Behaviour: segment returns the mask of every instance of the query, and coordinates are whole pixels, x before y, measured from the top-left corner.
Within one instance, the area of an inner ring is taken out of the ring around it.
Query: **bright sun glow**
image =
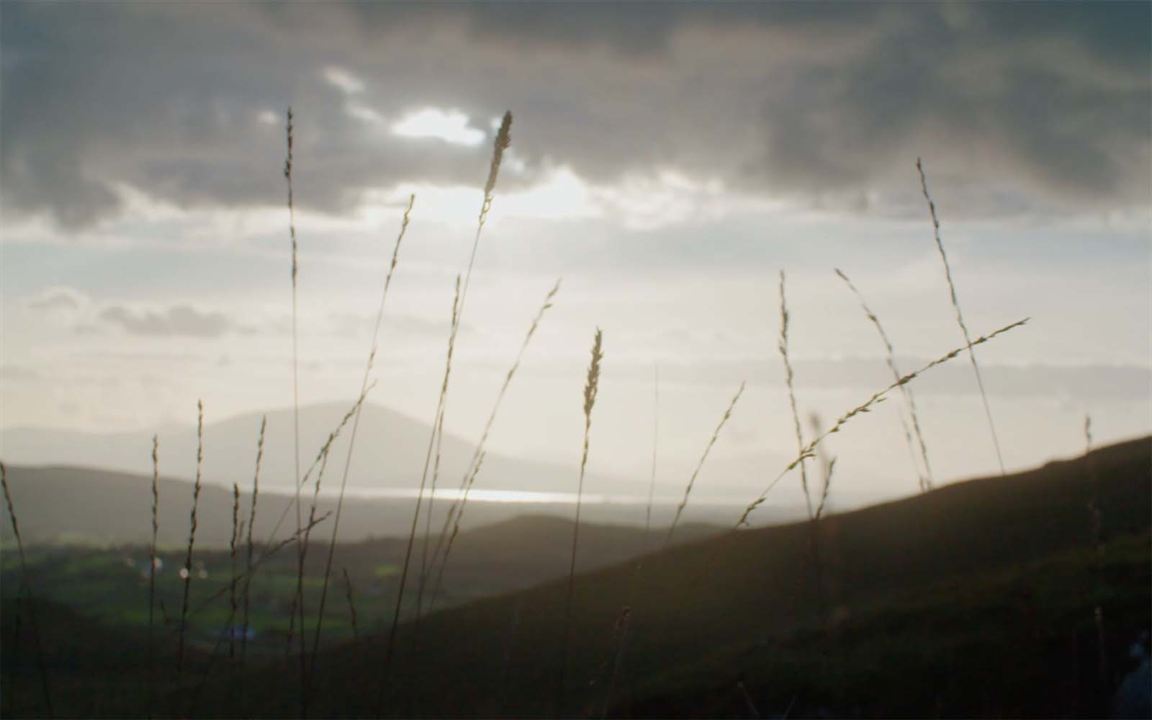
[[[506,190],[492,209],[493,217],[544,220],[566,220],[599,216],[600,211],[593,199],[588,185],[566,166],[550,172],[528,188]],[[478,188],[467,186],[446,186],[422,183],[408,184],[369,196],[369,203],[390,207],[403,202],[410,193],[415,193],[424,212],[441,222],[467,226],[474,223],[481,204],[481,194]]]
[[[484,132],[469,125],[469,116],[458,110],[452,109],[425,108],[405,115],[391,126],[391,132],[398,136],[414,138],[435,138],[449,143],[468,146],[478,146],[485,138]]]

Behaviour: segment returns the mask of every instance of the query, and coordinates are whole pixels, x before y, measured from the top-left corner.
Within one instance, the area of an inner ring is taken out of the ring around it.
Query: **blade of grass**
[[[243,593],[243,634],[241,640],[241,664],[242,674],[246,663],[247,651],[247,645],[250,623],[251,578],[253,569],[253,557],[254,551],[253,536],[256,516],[259,487],[259,479],[263,455],[267,420],[266,415],[262,417],[257,446],[257,451],[250,504],[250,512],[247,526],[246,549],[246,576]]]
[[[294,205],[293,178],[294,118],[292,109],[288,108],[286,118],[286,156],[283,173],[286,183],[291,249],[292,356],[294,473],[296,488],[294,502],[297,532],[301,530],[303,521],[301,499],[299,400],[298,323],[298,244],[295,220]],[[303,624],[304,605],[300,602],[294,610],[298,611],[300,624]],[[290,626],[287,652],[291,653],[292,630]],[[296,621],[295,612],[290,620],[290,625],[294,625]]]
[[[203,415],[203,401],[199,400],[198,406],[196,466],[192,505],[190,513],[190,528],[187,547],[186,557],[183,569],[183,594],[179,632],[177,658],[177,676],[182,675],[185,649],[185,643],[190,586],[192,577],[192,562],[198,519],[197,515],[199,498],[202,487],[202,471],[204,452]]]
[[[656,486],[659,436],[659,370],[658,365],[654,365],[653,408],[652,412],[653,422],[652,452],[650,478],[645,516],[645,538],[650,537],[654,495]]]
[[[149,548],[149,562],[148,653],[147,660],[148,676],[147,705],[148,718],[152,717],[155,694],[154,631],[156,558],[158,534],[159,476],[158,436],[154,435],[151,455],[153,470],[151,489],[152,502],[151,509],[151,542]]]
[[[354,600],[354,590],[352,582],[346,567],[343,567],[342,571],[345,587],[345,593],[350,615],[350,621],[353,634],[353,641],[359,641],[358,617]]]
[[[21,571],[21,590],[25,598],[30,631],[35,649],[37,666],[47,716],[51,718],[54,714],[48,673],[40,634],[31,593],[31,585],[24,546],[10,489],[7,478],[7,469],[3,462],[0,462],[0,483],[16,542]]]
[[[790,317],[787,305],[785,291],[785,272],[780,270],[779,279],[780,319],[780,327],[778,343],[778,350],[782,358],[785,374],[786,384],[797,443],[797,451],[802,450],[805,444],[797,403],[794,386],[794,374],[789,355],[789,323]],[[799,464],[802,488],[805,498],[807,513],[810,520],[813,516],[813,509],[806,467],[803,460]]]
[[[374,387],[373,382],[365,390],[350,409],[344,415],[319,450],[316,457],[304,478],[305,484],[314,474],[315,480],[308,516],[308,522],[303,532],[297,555],[297,579],[294,609],[302,605],[306,556],[310,539],[312,523],[317,509],[319,494],[331,449],[336,440],[365,401],[368,394]],[[299,629],[301,636],[301,649],[299,663],[302,683],[306,680],[308,655],[304,649],[303,635],[305,629],[302,623]],[[301,692],[301,707],[306,712],[307,692],[305,687]],[[288,645],[291,647],[293,627],[291,621],[289,627]],[[296,613],[290,613],[291,619]]]
[[[928,491],[935,485],[929,456],[920,423],[913,390],[905,385],[900,385],[900,392],[905,401],[906,407],[911,420],[912,430],[915,434],[921,460],[923,464],[923,473],[915,460],[916,451],[908,424],[901,418],[905,440],[913,457],[913,463],[919,475],[919,484],[921,491]],[[835,272],[853,293],[866,317],[876,329],[886,351],[886,363],[894,379],[899,379],[901,375],[896,359],[893,344],[879,319],[866,302],[862,294],[848,276],[839,269],[834,269]]]
[[[933,227],[934,238],[944,269],[951,301],[959,327],[965,341],[989,426],[1001,475],[1006,473],[1001,447],[978,363],[969,331],[963,316],[946,251],[941,238],[939,222],[934,201],[930,195],[921,159],[917,158],[916,167],[920,178],[922,193],[927,203]]]
[[[1085,461],[1090,489],[1088,506],[1090,519],[1091,541],[1093,546],[1095,570],[1097,577],[1097,587],[1101,587],[1103,580],[1103,563],[1102,522],[1100,506],[1100,480],[1094,460],[1091,454],[1093,449],[1093,439],[1090,415],[1086,414],[1084,423],[1085,451]],[[1098,680],[1104,688],[1110,676],[1103,608],[1098,602],[1093,609],[1093,622],[1096,633],[1097,649],[1097,666]]]
[[[723,428],[730,418],[735,407],[745,390],[745,383],[742,382],[726,409],[708,442],[685,488],[683,497],[676,509],[663,544],[664,549],[668,547],[684,510],[688,504],[689,498],[698,477],[705,463]]]
[[[237,564],[237,550],[241,534],[243,530],[243,522],[240,518],[240,491],[238,483],[233,483],[232,531],[230,537],[229,552],[231,575],[229,590],[229,604],[232,617],[236,615],[238,608],[237,585],[238,581]],[[230,626],[229,633],[230,638],[229,653],[230,659],[235,659],[236,652],[235,634]]]
[[[458,334],[481,236],[492,204],[504,152],[510,145],[511,139],[510,132],[512,117],[511,112],[505,112],[493,144],[493,151],[473,243],[460,294],[460,307],[454,318],[450,344],[454,344],[455,336]],[[445,383],[439,403],[433,430],[435,454],[425,527],[425,533],[421,556],[421,577],[417,592],[416,617],[417,623],[422,615],[424,591],[428,580],[432,517],[435,503],[435,493],[438,483],[444,420],[447,409],[447,392],[448,372],[445,373]]]
[[[863,403],[844,414],[826,431],[809,442],[787,466],[776,476],[756,499],[746,507],[736,525],[737,528],[747,525],[748,518],[766,499],[769,492],[793,469],[804,459],[811,458],[816,447],[829,436],[840,431],[846,424],[859,415],[869,412],[873,406],[882,401],[893,390],[909,382],[925,372],[954,358],[972,346],[983,344],[1002,334],[1024,325],[1028,322],[1030,318],[1025,318],[976,339],[970,343],[953,350],[910,373],[903,376],[885,388],[875,393]]]
[[[461,278],[457,274],[452,307],[452,330],[449,337],[444,376],[441,385],[440,396],[441,400],[437,410],[432,436],[429,441],[414,509],[399,580],[396,601],[386,646],[383,672],[380,686],[378,690],[377,705],[382,706],[385,691],[392,662],[407,583],[410,570],[415,539],[418,528],[423,499],[425,494],[436,426],[441,417],[442,405],[450,374],[452,356],[454,351],[456,319],[458,315],[460,298]],[[378,715],[382,713],[382,707],[378,707]]]
[[[312,659],[309,682],[315,667],[322,631],[327,598],[348,479],[354,453],[362,407],[358,404],[353,417],[348,449],[344,465],[325,565],[312,646]],[[415,201],[415,195],[410,195],[401,223],[383,285],[377,311],[370,350],[365,366],[361,388],[362,394],[367,390],[376,355],[378,351],[380,328],[391,283],[398,263],[401,246],[410,222],[410,217]]]
[[[576,563],[577,559],[581,518],[582,494],[588,457],[592,414],[598,394],[602,357],[602,331],[597,327],[594,338],[584,392],[584,431],[582,453],[579,472],[570,563],[564,609],[563,632],[556,697],[556,715],[562,718],[563,714],[568,654],[570,642],[571,625]]]
[[[460,487],[460,495],[449,507],[440,537],[432,556],[432,565],[436,566],[439,557],[439,568],[431,597],[430,607],[435,606],[435,600],[439,595],[440,586],[453,542],[459,530],[461,517],[467,504],[470,492],[479,471],[480,460],[486,449],[486,444],[505,396],[522,362],[524,356],[545,314],[552,306],[560,287],[559,278],[549,291],[525,335],[515,359],[505,376],[469,464],[469,468]]]
[[[504,152],[510,146],[512,114],[506,111],[494,140],[493,152],[478,218],[477,226],[463,282],[463,289],[457,289],[458,303],[454,302],[453,324],[450,333],[450,348],[454,344],[459,328],[481,237],[492,203]],[[405,554],[405,561],[402,569],[393,621],[389,631],[382,674],[376,703],[378,714],[383,713],[383,703],[395,650],[396,634],[406,586],[415,531],[418,524],[432,444],[436,437],[436,428],[441,427],[444,410],[444,399],[450,367],[450,360],[446,365],[444,388],[435,414],[433,435],[422,476],[421,487],[414,510],[413,527]]]

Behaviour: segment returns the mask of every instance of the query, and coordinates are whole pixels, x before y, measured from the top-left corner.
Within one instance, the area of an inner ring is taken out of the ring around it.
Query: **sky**
[[[387,305],[370,401],[431,421],[441,378],[454,279],[467,263],[499,117],[513,112],[512,136],[475,264],[454,365],[445,427],[475,441],[532,317],[557,278],[563,285],[526,355],[490,441],[499,452],[573,466],[580,460],[584,372],[595,327],[604,329],[605,361],[593,424],[590,468],[606,474],[646,474],[656,434],[660,482],[684,482],[740,382],[749,384],[708,461],[716,476],[757,492],[794,453],[796,442],[779,354],[779,272],[786,272],[792,362],[805,434],[812,413],[826,425],[888,382],[882,343],[833,268],[847,272],[885,325],[902,367],[909,370],[962,344],[915,164],[922,157],[966,322],[976,336],[1027,316],[1030,323],[977,349],[1005,462],[1011,470],[1082,452],[1086,412],[1098,443],[1152,433],[1152,101],[1149,3],[298,3],[4,3],[0,11],[0,429],[31,426],[107,433],[193,423],[200,397],[210,421],[292,404],[290,249],[284,175],[286,107],[295,112],[294,183],[299,254],[300,401],[354,401],[368,352],[380,289],[407,197],[417,196]],[[961,358],[914,383],[926,442],[940,483],[997,471],[997,459],[971,367]],[[829,441],[843,492],[912,493],[916,478],[895,397]]]

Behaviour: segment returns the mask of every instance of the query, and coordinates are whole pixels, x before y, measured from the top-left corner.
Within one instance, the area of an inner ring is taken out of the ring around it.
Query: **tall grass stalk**
[[[472,246],[461,289],[458,277],[449,345],[453,348],[463,315],[463,311],[479,245],[492,203],[504,152],[510,146],[512,114],[506,111],[494,139],[493,152],[485,185]],[[445,380],[434,418],[433,435],[430,442],[413,517],[413,521],[401,574],[392,624],[389,631],[384,660],[385,666],[382,674],[377,701],[378,709],[381,711],[395,649],[395,643],[411,559],[411,554],[418,525],[432,445],[437,435],[436,428],[441,427],[448,378],[450,371],[450,360],[445,367]]]
[[[612,641],[613,651],[608,672],[609,676],[606,685],[605,696],[600,718],[607,718],[609,713],[624,655],[624,649],[627,644],[632,615],[632,608],[626,604],[620,611],[614,624]]]
[[[332,430],[303,479],[305,484],[315,474],[314,486],[308,514],[308,521],[303,529],[297,555],[297,579],[294,610],[299,607],[303,607],[305,564],[312,528],[315,524],[321,486],[332,447],[341,433],[361,407],[374,384],[370,384],[358,398],[356,402],[345,414],[334,430]],[[305,630],[302,614],[299,629],[301,649],[298,658],[298,663],[301,685],[301,715],[307,715],[307,690],[308,654],[306,650],[304,636]],[[293,639],[293,625],[291,619],[296,613],[290,613],[290,621],[288,635],[288,647],[291,647]]]
[[[836,457],[829,457],[824,446],[820,445],[817,449],[817,454],[821,461],[823,475],[820,495],[814,513],[814,520],[819,520],[825,511],[830,494],[830,488],[837,461]],[[809,418],[812,431],[814,436],[819,436],[821,432],[821,421],[818,413],[812,413]]]
[[[243,529],[243,522],[240,518],[240,489],[238,483],[233,482],[232,530],[230,538],[229,553],[231,576],[229,591],[230,618],[234,618],[238,613],[239,603],[237,593],[238,580],[237,563],[238,547]],[[234,660],[236,656],[236,643],[231,620],[229,626],[229,658]]]
[[[612,656],[608,662],[611,671],[604,703],[602,717],[607,716],[615,689],[616,680],[623,662],[629,638],[628,630],[644,560],[643,556],[639,556],[636,560],[629,579],[625,604],[621,607],[614,633]],[[651,539],[651,524],[657,473],[659,429],[659,374],[658,365],[654,365],[653,408],[653,440],[650,477],[645,517],[645,543],[651,549],[654,545]]]
[[[348,449],[345,459],[325,564],[312,647],[312,664],[314,668],[318,652],[335,552],[347,485],[354,453],[362,407],[358,403],[353,416]],[[375,321],[370,351],[366,362],[360,391],[362,397],[367,390],[378,349],[381,324],[390,287],[399,259],[399,253],[410,222],[410,217],[415,201],[414,193],[409,199],[403,214],[400,228],[395,241],[391,258],[382,288]]]
[[[1085,440],[1085,460],[1090,490],[1088,510],[1090,518],[1091,540],[1093,546],[1098,588],[1102,583],[1103,571],[1102,520],[1100,506],[1100,481],[1094,459],[1091,455],[1093,448],[1093,439],[1090,415],[1086,414],[1083,428]],[[1098,678],[1102,687],[1106,687],[1109,680],[1109,667],[1103,610],[1098,602],[1093,609],[1093,622],[1097,637],[1097,666]]]
[[[805,444],[794,387],[794,374],[789,355],[789,332],[790,316],[787,305],[785,290],[785,271],[779,271],[780,326],[778,342],[778,350],[782,358],[791,412],[793,420],[797,446],[798,451],[803,449]],[[805,498],[807,512],[809,519],[813,517],[813,509],[807,471],[802,459],[799,465],[802,487]]]
[[[271,546],[276,541],[276,535],[288,517],[293,508],[292,503],[287,503],[268,535],[265,545]],[[301,488],[305,487],[324,458],[322,454],[323,445],[313,461],[304,474],[300,484]],[[346,428],[351,417],[347,411],[336,427],[334,436],[331,432],[325,444],[331,444]],[[358,398],[350,408],[354,409],[365,401],[368,393],[374,387],[371,383],[363,395]],[[310,528],[302,526],[300,530],[295,533],[293,537],[302,537],[306,532],[310,532]]]
[[[594,338],[584,392],[584,430],[581,460],[579,472],[570,562],[564,609],[563,630],[563,640],[561,649],[556,702],[556,711],[558,715],[563,716],[564,697],[566,682],[567,662],[570,640],[576,564],[578,551],[583,488],[589,451],[592,414],[598,393],[603,355],[602,346],[602,331],[597,327]]]
[[[382,705],[391,667],[408,578],[410,572],[413,549],[419,522],[423,498],[425,493],[436,425],[434,424],[432,437],[430,437],[420,484],[417,495],[400,575],[395,606],[386,644],[383,673],[378,691],[377,704]],[[461,294],[461,279],[458,274],[455,282],[452,309],[452,331],[450,332],[444,376],[441,386],[440,397],[436,415],[436,423],[440,421],[443,399],[447,390],[456,335],[455,330]],[[377,708],[382,713],[383,707]]]
[[[159,476],[158,436],[154,435],[152,445],[151,457],[153,469],[151,488],[151,542],[149,547],[148,632],[147,666],[148,670],[147,706],[148,717],[152,718],[155,693],[155,671],[154,624],[156,567],[158,532]]]
[[[936,366],[946,363],[972,347],[983,344],[1002,334],[1026,324],[1030,318],[1025,318],[1003,327],[949,352],[914,371],[903,376],[891,384],[875,393],[865,401],[843,415],[826,431],[809,442],[785,468],[774,478],[757,498],[745,508],[736,525],[737,528],[747,525],[750,516],[766,499],[768,494],[785,476],[805,459],[813,458],[815,449],[828,437],[838,432],[855,417],[868,412],[877,404],[883,401],[890,392],[907,383]]]
[[[416,617],[418,621],[422,614],[422,597],[428,570],[428,549],[437,480],[441,458],[441,445],[448,392],[458,330],[458,321],[461,297],[461,277],[457,275],[455,284],[450,333],[446,355],[445,369],[439,394],[435,419],[430,437],[421,479],[420,496],[424,495],[427,483],[430,463],[432,463],[431,485],[429,489],[426,515],[424,540],[421,552],[421,571],[416,602]],[[409,547],[416,538],[413,534]]]
[[[331,450],[340,433],[360,410],[368,395],[376,383],[370,383],[364,390],[355,403],[345,414],[336,428],[331,432],[319,451],[313,467],[316,469],[312,495],[308,515],[308,527],[311,527],[318,511],[319,497]],[[301,557],[306,556],[309,547],[311,534],[310,529],[305,529],[302,541]],[[298,569],[298,587],[303,588],[304,567],[302,563]],[[306,482],[311,475],[305,475]]]
[[[439,558],[439,567],[430,605],[433,606],[439,593],[439,588],[452,546],[460,526],[460,519],[466,506],[471,489],[478,474],[481,457],[485,454],[487,441],[508,390],[522,362],[524,356],[545,314],[552,306],[560,287],[559,278],[546,296],[527,331],[512,365],[506,373],[471,459],[460,487],[461,492],[457,500],[450,505],[431,561],[434,568]],[[418,596],[423,597],[424,588],[422,584]]]
[[[195,710],[199,699],[212,674],[215,663],[220,655],[224,640],[228,636],[227,627],[231,626],[235,619],[235,614],[229,616],[225,630],[216,634],[216,640],[209,654],[199,681],[191,694],[188,715],[196,716]],[[321,516],[307,523],[299,533],[294,533],[287,538],[276,543],[266,548],[264,553],[257,559],[253,566],[254,573],[265,561],[285,547],[295,542],[300,542],[304,534],[310,531],[328,519],[332,513],[327,511]],[[189,617],[209,607],[229,590],[226,583],[216,591],[205,598],[197,608],[189,613]]]
[[[911,422],[911,430],[906,421],[901,417],[904,436],[918,474],[920,491],[926,491],[932,489],[934,481],[930,460],[919,419],[918,410],[912,388],[902,385],[900,391],[905,403]],[[858,289],[845,273],[835,268],[835,272],[854,295],[866,317],[876,329],[886,351],[886,363],[894,379],[899,379],[901,375],[896,359],[893,345],[878,317],[871,309]],[[917,445],[920,459],[923,465],[922,471],[916,458]],[[912,432],[915,432],[915,447],[913,443]]]
[[[705,463],[723,428],[730,418],[735,407],[745,389],[745,383],[742,382],[726,409],[708,442],[685,488],[684,495],[676,509],[662,547],[667,548],[671,541],[698,477]]]
[[[269,543],[253,562],[252,571],[241,578],[254,577],[257,571],[270,559],[286,547],[300,541],[305,533],[316,528],[332,516],[331,510],[318,517],[312,522],[306,524],[299,533],[293,532],[286,538]],[[201,612],[213,606],[216,601],[225,597],[229,589],[228,584],[224,584],[206,596],[194,607],[189,609],[187,617],[194,617]],[[164,612],[164,606],[162,600],[159,604],[162,612]],[[226,633],[221,633],[218,637],[223,638]],[[213,653],[218,652],[218,647]]]
[[[464,506],[460,504],[460,509],[452,519],[453,523],[451,530],[447,535],[444,554],[438,568],[437,575],[430,598],[429,607],[434,608],[441,592],[445,573],[452,549],[460,530]],[[482,467],[487,453],[482,451],[472,468],[472,472],[465,482],[465,497],[472,487]]]
[[[354,641],[359,641],[358,616],[354,600],[354,590],[352,582],[346,567],[342,571],[344,581],[346,601],[349,609],[350,621]],[[315,657],[313,657],[313,668],[314,670]]]
[[[250,605],[254,550],[253,536],[256,517],[259,488],[259,479],[263,456],[267,419],[265,414],[261,419],[250,503],[250,508],[247,526],[245,570],[245,577],[242,606],[243,619],[242,623],[243,631],[241,642],[241,669],[245,667],[246,659],[247,643],[250,625]]]
[[[464,276],[458,312],[454,316],[449,347],[454,345],[463,316],[463,312],[481,236],[492,204],[504,152],[511,144],[510,130],[513,116],[507,111],[503,117],[494,142],[488,177],[485,184],[481,206],[478,215],[476,232]],[[416,619],[420,619],[422,612],[423,592],[427,582],[429,570],[429,553],[432,519],[435,502],[435,492],[438,482],[444,421],[447,409],[447,389],[450,361],[446,367],[444,385],[438,405],[434,423],[432,437],[435,447],[435,459],[427,508],[424,542],[421,555],[421,577],[416,606]]]
[[[973,347],[969,331],[963,316],[947,255],[941,238],[939,222],[935,205],[929,191],[921,159],[917,157],[916,166],[920,180],[922,193],[927,203],[933,228],[935,243],[942,261],[953,307],[958,325],[965,341],[989,426],[1001,475],[1006,474],[1001,448],[979,365]]]
[[[653,407],[652,411],[653,427],[651,465],[649,486],[645,516],[645,537],[649,538],[651,531],[652,511],[656,485],[659,438],[659,365],[654,365]]]
[[[820,460],[823,472],[820,494],[814,513],[808,524],[810,560],[820,622],[826,626],[829,617],[828,612],[830,606],[826,578],[826,569],[823,560],[823,550],[819,522],[827,505],[837,458],[828,456],[825,446],[821,445],[816,448],[816,453]],[[821,421],[818,413],[813,413],[808,417],[814,438],[821,434]]]
[[[203,401],[199,400],[198,405],[196,465],[192,504],[190,514],[190,527],[185,561],[184,565],[183,590],[178,640],[177,659],[177,672],[178,676],[182,674],[183,668],[190,588],[192,576],[192,562],[196,532],[198,524],[198,506],[199,498],[202,487],[202,471],[204,454],[203,411]]]
[[[36,655],[37,667],[48,718],[54,715],[49,678],[31,592],[31,585],[24,546],[7,478],[7,470],[5,464],[0,460],[0,481],[8,514],[16,541],[21,571],[21,585],[26,604],[29,626]]]
[[[295,493],[294,502],[297,532],[301,532],[303,521],[301,498],[299,397],[298,309],[298,244],[295,220],[293,182],[294,138],[293,111],[288,107],[286,118],[286,157],[283,172],[286,183],[291,249],[292,360],[293,410],[293,434]],[[303,603],[298,605],[299,621],[303,624]],[[291,630],[289,636],[288,651],[291,652]],[[295,623],[295,616],[290,622]]]

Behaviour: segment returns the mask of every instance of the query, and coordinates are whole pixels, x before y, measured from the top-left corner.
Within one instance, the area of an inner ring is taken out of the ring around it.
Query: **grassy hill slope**
[[[1053,463],[1030,472],[958,483],[928,494],[829,518],[820,523],[818,537],[824,560],[823,594],[812,571],[809,525],[797,524],[733,533],[672,549],[647,558],[639,570],[631,563],[583,575],[577,585],[565,691],[556,708],[565,584],[557,582],[512,596],[491,599],[448,610],[401,631],[402,647],[394,667],[387,711],[396,715],[586,714],[615,699],[603,697],[619,638],[614,628],[625,604],[631,607],[627,644],[616,684],[627,689],[700,661],[702,656],[755,643],[770,643],[799,628],[849,623],[869,610],[923,601],[924,593],[961,592],[1030,572],[1030,567],[1091,546],[1091,477],[1098,477],[1103,535],[1109,542],[1148,532],[1152,481],[1152,441],[1143,439],[1097,450],[1085,459]],[[375,710],[363,690],[380,682],[382,659],[379,641],[333,651],[319,666],[317,714],[364,714]],[[1080,597],[1091,603],[1084,573],[1071,573],[1067,587],[1054,580],[1049,590],[1032,589],[1033,603],[1046,604],[1052,597]],[[1123,598],[1147,592],[1147,578],[1128,572],[1110,591]],[[981,612],[973,612],[966,625],[969,635],[995,634],[997,625]],[[281,693],[269,699],[269,712],[288,712]],[[1113,541],[1107,550],[1129,557],[1132,548]],[[1075,635],[1079,627],[1050,629]]]

